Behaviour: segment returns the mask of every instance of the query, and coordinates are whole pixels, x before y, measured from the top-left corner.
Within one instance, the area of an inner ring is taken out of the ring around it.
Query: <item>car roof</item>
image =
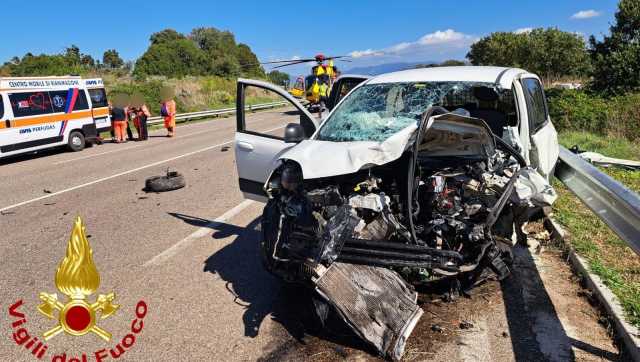
[[[368,82],[368,84],[375,84],[405,82],[429,82],[448,81],[477,82],[494,83],[502,88],[511,88],[512,83],[516,76],[528,72],[524,70],[516,68],[485,66],[453,66],[451,67],[436,67],[413,69],[383,74],[372,78]]]

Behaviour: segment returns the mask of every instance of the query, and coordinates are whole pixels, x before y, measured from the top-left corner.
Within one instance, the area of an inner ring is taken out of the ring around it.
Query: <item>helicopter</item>
[[[349,62],[348,57],[349,56],[334,56],[326,57],[322,54],[318,54],[314,58],[310,58],[281,61],[263,62],[262,65],[277,64],[273,69],[294,65],[312,62],[317,63],[311,69],[311,74],[304,76],[299,76],[292,87],[288,91],[293,97],[306,100],[309,111],[321,111],[324,98],[322,94],[328,95],[335,80],[341,73],[334,64],[334,60],[338,59]]]

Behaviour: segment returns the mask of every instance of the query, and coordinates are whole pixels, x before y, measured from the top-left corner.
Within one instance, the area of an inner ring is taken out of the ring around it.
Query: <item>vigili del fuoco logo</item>
[[[55,274],[55,285],[59,292],[66,296],[59,299],[57,293],[40,292],[39,298],[43,302],[36,308],[41,314],[56,323],[40,335],[31,333],[27,329],[27,320],[23,299],[19,300],[9,307],[9,315],[13,321],[11,325],[13,329],[12,337],[14,342],[38,359],[45,359],[54,362],[75,362],[102,361],[119,358],[135,344],[136,338],[142,331],[144,325],[143,320],[147,313],[147,305],[142,299],[135,305],[135,317],[132,321],[130,331],[112,348],[103,348],[91,353],[81,352],[73,355],[49,353],[49,341],[63,332],[70,337],[80,337],[91,334],[107,342],[111,342],[112,334],[99,326],[99,321],[116,315],[121,306],[115,303],[116,293],[99,294],[92,303],[90,296],[96,293],[100,284],[100,276],[93,260],[93,253],[86,236],[84,222],[77,216],[68,243],[65,257],[59,264]]]

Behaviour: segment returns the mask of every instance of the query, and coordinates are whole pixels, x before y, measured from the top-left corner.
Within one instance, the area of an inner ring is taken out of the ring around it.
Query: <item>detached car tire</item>
[[[68,147],[71,151],[76,152],[83,150],[85,147],[85,138],[83,134],[81,132],[77,131],[73,131],[69,134],[68,143]]]
[[[156,176],[146,179],[145,184],[145,191],[150,192],[162,192],[174,190],[179,189],[185,187],[186,183],[183,175],[177,172],[169,172],[164,176]]]

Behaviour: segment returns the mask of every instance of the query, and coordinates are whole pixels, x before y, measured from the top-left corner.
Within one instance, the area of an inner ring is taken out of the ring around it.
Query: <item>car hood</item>
[[[382,142],[367,141],[345,142],[337,142],[316,140],[312,139],[303,141],[283,154],[280,159],[296,161],[301,167],[304,179],[311,179],[341,175],[353,173],[365,168],[385,164],[400,158],[409,145],[415,143],[415,135],[418,128],[418,122],[406,127]],[[486,156],[495,151],[495,145],[489,128],[483,120],[448,113],[443,115],[430,118],[420,150],[424,151],[439,157],[448,156]]]

